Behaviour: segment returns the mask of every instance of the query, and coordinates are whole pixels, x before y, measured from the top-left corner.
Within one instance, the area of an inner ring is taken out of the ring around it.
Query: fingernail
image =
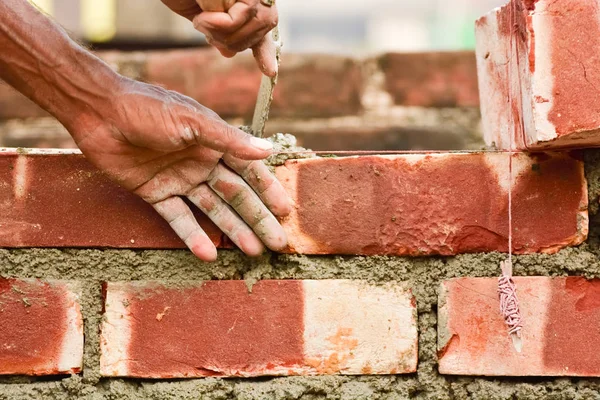
[[[274,68],[269,71],[268,72],[268,76],[271,78],[275,78],[277,76],[278,72],[278,68],[276,65]]]
[[[250,140],[251,145],[261,150],[267,151],[273,149],[272,143],[266,140],[254,137],[251,137]]]

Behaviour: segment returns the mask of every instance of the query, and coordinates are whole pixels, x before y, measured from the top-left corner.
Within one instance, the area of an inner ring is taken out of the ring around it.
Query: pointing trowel
[[[251,127],[251,133],[257,137],[263,137],[266,121],[268,120],[269,112],[273,97],[274,88],[277,82],[278,76],[278,72],[273,78],[263,75],[261,81]],[[282,45],[280,40],[278,27],[275,27],[271,32],[272,38],[269,40],[273,40],[275,45],[275,54],[277,65],[279,68],[281,49]]]

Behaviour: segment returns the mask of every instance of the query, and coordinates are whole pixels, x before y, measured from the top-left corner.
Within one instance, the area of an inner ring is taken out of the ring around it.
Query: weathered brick
[[[289,241],[289,251],[306,254],[421,255],[441,254],[448,255],[469,252],[508,251],[508,185],[512,184],[513,208],[513,252],[522,254],[536,252],[553,253],[566,246],[579,244],[585,239],[588,231],[587,190],[582,163],[577,154],[515,154],[513,160],[513,180],[509,180],[509,153],[441,153],[290,160],[275,172],[295,203],[294,209],[284,222]]]
[[[83,354],[83,323],[78,300],[78,289],[76,284],[71,282],[27,280],[0,278],[0,351],[0,375],[47,375],[77,373],[81,370]]]
[[[175,234],[166,222],[142,199],[113,183],[93,166],[77,151],[26,151],[19,153],[3,148],[0,152],[0,239],[0,247],[98,247],[153,248],[185,248],[184,244]],[[198,210],[195,214],[201,225],[217,246],[221,243],[222,233]]]
[[[474,53],[469,51],[459,52],[403,53],[391,53],[383,56],[378,60],[385,75],[385,89],[394,97],[395,104],[409,106],[438,107],[477,107],[479,103],[476,64]]]
[[[252,117],[261,75],[251,54],[241,54],[231,59],[224,58],[213,49],[201,50],[183,50],[149,53],[145,78],[149,81],[190,96],[216,112],[223,117]],[[282,63],[278,84],[275,90],[271,113],[272,117],[311,117],[356,114],[361,110],[360,98],[362,89],[362,78],[359,65],[351,59],[343,57],[323,55],[314,56],[286,54]]]
[[[103,376],[121,376],[151,378],[171,378],[217,376],[230,376],[356,374],[394,374],[415,372],[417,363],[417,330],[414,298],[403,283],[390,283],[374,286],[362,281],[336,280],[305,281],[284,280],[280,281],[260,281],[249,290],[244,281],[225,281],[191,282],[173,287],[151,282],[106,283],[105,313],[101,337],[101,372]]]
[[[476,22],[477,58],[482,112],[486,142],[505,149],[510,146],[511,136],[514,145],[520,149],[549,149],[571,147],[587,147],[600,145],[600,101],[597,95],[597,89],[600,85],[600,57],[596,50],[600,44],[600,14],[598,1],[568,0],[558,2],[551,0],[512,0],[508,4],[492,11]]]
[[[522,353],[516,353],[499,310],[496,278],[459,278],[442,282],[439,298],[438,338],[439,370],[441,374],[503,376],[600,376],[600,353],[596,350],[600,344],[600,307],[600,280],[587,280],[581,277],[516,277],[517,293],[523,318],[522,341]]]

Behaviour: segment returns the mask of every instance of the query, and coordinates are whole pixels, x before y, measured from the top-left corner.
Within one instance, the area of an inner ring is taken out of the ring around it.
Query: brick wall
[[[145,203],[107,181],[77,153],[3,151],[0,155],[1,204],[0,267],[0,375],[0,399],[319,399],[464,399],[595,398],[600,389],[598,359],[598,289],[600,275],[597,206],[599,200],[600,152],[516,155],[513,160],[515,274],[524,318],[523,353],[515,353],[498,310],[496,278],[507,247],[507,215],[508,153],[451,153],[289,160],[275,171],[298,207],[283,223],[291,242],[284,254],[268,254],[256,259],[247,258],[224,241],[219,232],[205,225],[220,248],[218,261],[206,265],[193,257]]]
[[[294,203],[293,212],[282,221],[290,245],[279,254],[270,253],[254,259],[243,256],[206,217],[195,215],[219,251],[218,261],[206,265],[196,259],[148,204],[107,180],[76,151],[0,150],[0,400],[33,399],[303,399],[594,399],[600,390],[598,344],[600,268],[599,257],[600,152],[592,150],[555,153],[445,152],[351,157],[290,159],[272,166]],[[295,132],[302,145],[318,149],[466,149],[479,147],[479,115],[474,53],[465,53],[387,54],[367,59],[317,55],[288,55],[285,59],[268,130]],[[178,90],[214,109],[233,123],[244,124],[251,114],[260,76],[247,54],[228,61],[209,50],[145,53],[101,53],[102,57],[121,73]],[[3,146],[73,147],[65,131],[39,109],[6,87],[0,87],[0,112]],[[514,272],[523,318],[523,352],[515,352],[498,306],[497,277],[508,250],[508,187],[512,194]]]
[[[444,150],[477,149],[483,146],[480,124],[475,58],[474,52],[449,52],[445,53],[426,53],[386,54],[367,59],[356,59],[340,56],[301,54],[284,54],[280,79],[276,89],[270,119],[266,127],[266,135],[282,132],[294,134],[303,146],[317,150],[388,149],[431,149]],[[133,78],[155,83],[191,96],[232,123],[241,125],[249,122],[253,112],[261,75],[249,53],[231,59],[225,59],[211,49],[199,49],[139,53],[101,52],[100,56],[121,73]],[[64,128],[31,102],[7,86],[0,84],[0,144],[7,147],[75,147]]]

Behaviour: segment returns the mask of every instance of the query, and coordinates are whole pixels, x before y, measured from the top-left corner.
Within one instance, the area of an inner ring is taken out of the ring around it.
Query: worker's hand
[[[213,112],[187,97],[155,86],[122,78],[112,104],[88,112],[85,116],[66,124],[78,145],[87,158],[114,180],[143,198],[155,208],[197,257],[206,261],[216,260],[216,248],[195,219],[184,199],[188,200],[202,211],[241,249],[249,255],[260,255],[264,250],[264,245],[273,250],[281,250],[287,243],[285,232],[274,215],[283,216],[290,212],[290,204],[286,192],[261,160],[271,153],[270,142],[250,136],[229,125]]]
[[[162,0],[162,2],[175,12],[193,21],[195,28],[205,35],[208,42],[217,48],[224,57],[232,57],[239,52],[251,48],[261,70],[266,75],[272,77],[277,73],[277,64],[275,56],[275,46],[268,33],[278,24],[278,13],[275,5],[269,7],[264,5],[258,0],[193,0]]]

